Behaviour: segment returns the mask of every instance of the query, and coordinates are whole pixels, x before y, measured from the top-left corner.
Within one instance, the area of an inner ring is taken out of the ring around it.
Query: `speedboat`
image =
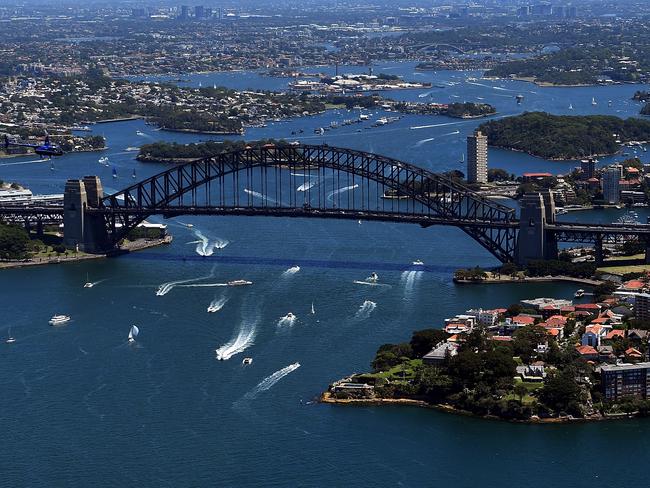
[[[296,318],[296,317],[292,312],[288,312],[286,316],[282,318],[288,320],[292,320]]]
[[[55,315],[49,320],[49,324],[53,326],[56,325],[60,325],[66,323],[71,320],[70,316],[64,315]]]
[[[247,357],[243,359],[242,364],[244,365],[248,365],[252,364],[253,360],[252,358],[248,357]]]
[[[87,282],[82,286],[85,288],[92,288],[94,285],[95,284],[91,282]]]
[[[16,342],[16,339],[12,337],[10,337],[5,341],[7,344],[11,344]]]
[[[574,295],[575,298],[579,298],[584,296],[585,292],[583,289],[580,289],[576,291]]]
[[[250,285],[254,284],[250,281],[244,280],[235,280],[227,282],[228,286],[241,286]]]
[[[376,283],[379,279],[379,277],[377,273],[375,272],[374,272],[365,280],[369,282]]]
[[[424,265],[423,261],[422,261],[418,259],[418,260],[413,261],[412,264],[416,266],[422,266]]]
[[[140,136],[144,136],[146,134],[143,132],[138,130],[137,132],[136,130],[136,135]]]

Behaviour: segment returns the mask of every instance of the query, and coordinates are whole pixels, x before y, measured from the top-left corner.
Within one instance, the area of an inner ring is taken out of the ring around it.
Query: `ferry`
[[[580,289],[576,291],[574,295],[574,298],[580,298],[584,296],[585,295],[585,291],[582,289]]]
[[[69,316],[65,315],[55,315],[49,320],[49,324],[53,326],[56,325],[60,325],[68,322],[72,319]]]
[[[248,365],[252,364],[253,360],[252,358],[248,357],[247,357],[243,359],[242,364],[244,365]]]
[[[243,286],[250,285],[254,284],[250,281],[244,280],[235,280],[227,282],[228,286]]]

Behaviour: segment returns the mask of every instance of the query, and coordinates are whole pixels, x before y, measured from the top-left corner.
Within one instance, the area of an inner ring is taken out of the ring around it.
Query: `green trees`
[[[0,224],[0,259],[21,259],[26,257],[29,243],[29,238],[26,232],[22,228]]]
[[[403,343],[401,344],[383,344],[378,350],[371,364],[372,369],[376,372],[385,371],[401,363],[406,359],[410,359],[413,355],[413,352],[409,343]]]
[[[540,112],[528,112],[517,116],[490,121],[479,126],[479,130],[486,134],[490,145],[523,151],[536,156],[553,159],[575,159],[592,155],[613,154],[620,148],[615,133],[622,142],[634,140],[650,140],[650,121],[638,118],[623,119],[611,116],[558,116]]]
[[[544,385],[539,393],[539,400],[558,414],[563,413],[568,413],[574,415],[581,415],[581,409],[580,405],[582,392],[576,381],[572,370],[569,368],[559,372],[550,373],[546,379]]]
[[[516,331],[513,337],[513,347],[514,353],[520,357],[524,363],[529,363],[536,353],[536,349],[539,344],[546,344],[548,337],[546,330],[542,327],[538,325],[528,325]]]
[[[413,333],[410,343],[414,357],[421,357],[429,352],[438,344],[447,338],[448,334],[444,331],[440,329],[424,329]]]

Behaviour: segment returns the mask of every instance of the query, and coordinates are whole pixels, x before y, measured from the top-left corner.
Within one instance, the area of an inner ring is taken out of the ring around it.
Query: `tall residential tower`
[[[487,183],[487,136],[483,134],[479,131],[475,131],[473,135],[468,136],[467,141],[467,181],[470,183]]]

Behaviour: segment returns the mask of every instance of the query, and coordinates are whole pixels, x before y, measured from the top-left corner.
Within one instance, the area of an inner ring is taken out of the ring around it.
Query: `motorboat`
[[[243,359],[242,364],[244,365],[248,365],[252,364],[253,360],[251,357],[247,357]]]
[[[575,298],[580,298],[584,296],[585,295],[585,291],[582,289],[580,289],[576,291],[574,295]]]
[[[10,338],[7,338],[5,342],[8,344],[11,344],[16,342],[16,339],[12,337],[8,337]]]
[[[94,285],[95,284],[91,282],[87,282],[82,286],[85,288],[92,288]]]
[[[365,280],[369,282],[376,283],[379,279],[379,277],[377,273],[375,272],[374,272]]]
[[[136,135],[140,136],[144,136],[145,134],[145,133],[139,130],[137,132],[136,130]]]
[[[69,322],[71,319],[71,317],[66,315],[55,315],[49,320],[49,324],[53,326],[58,325],[60,325]]]
[[[422,261],[418,259],[418,260],[413,261],[412,264],[416,266],[422,266],[424,265],[423,261]]]
[[[297,317],[291,312],[288,312],[283,318],[283,319],[288,320],[293,320]]]
[[[244,280],[235,280],[227,282],[228,286],[241,286],[250,285],[254,284],[250,281]]]
[[[103,164],[107,162],[108,161],[108,157],[104,156],[104,157],[99,158],[98,162],[101,164]]]
[[[135,342],[135,340],[139,333],[139,328],[135,325],[133,325],[130,330],[128,336],[128,342],[131,343]]]

